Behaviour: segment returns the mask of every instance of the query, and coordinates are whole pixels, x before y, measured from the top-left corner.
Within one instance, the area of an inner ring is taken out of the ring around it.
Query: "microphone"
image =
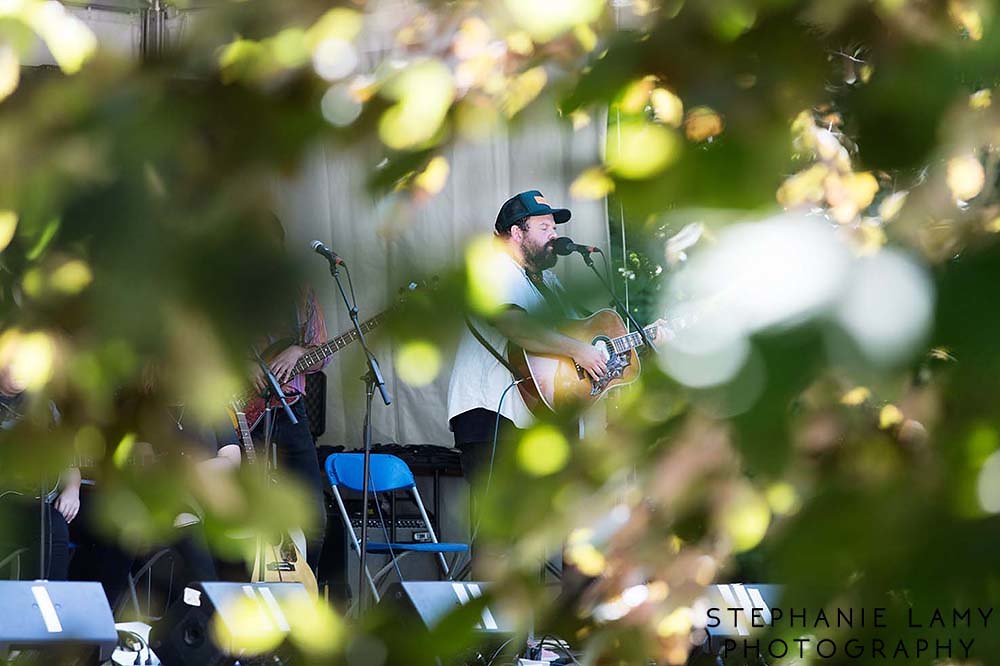
[[[569,237],[559,237],[552,241],[552,246],[555,253],[561,256],[567,256],[575,252],[577,252],[585,256],[595,252],[601,252],[600,248],[595,246],[581,245],[574,243]]]
[[[333,265],[346,265],[342,258],[331,250],[319,240],[314,240],[309,246],[317,253],[324,257]]]

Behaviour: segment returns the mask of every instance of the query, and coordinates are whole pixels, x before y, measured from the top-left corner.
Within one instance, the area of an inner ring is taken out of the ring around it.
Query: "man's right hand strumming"
[[[597,348],[591,345],[579,342],[577,347],[570,355],[576,364],[582,368],[595,380],[599,380],[607,371],[607,365],[605,356],[603,352]]]

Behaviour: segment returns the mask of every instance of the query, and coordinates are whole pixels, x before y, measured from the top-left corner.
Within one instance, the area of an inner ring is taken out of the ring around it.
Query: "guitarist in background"
[[[298,362],[309,350],[326,342],[328,335],[323,313],[312,289],[305,286],[296,304],[289,304],[289,322],[286,330],[272,332],[257,351],[277,349],[277,353],[265,358],[269,368],[286,393],[298,423],[293,425],[282,408],[272,410],[272,440],[276,445],[279,469],[296,477],[308,492],[314,505],[317,523],[310,526],[301,526],[306,537],[307,552],[306,558],[311,569],[316,573],[323,546],[326,524],[326,506],[324,496],[324,483],[304,401],[306,391],[305,374],[321,371],[328,361],[328,357],[310,367],[302,374],[295,374],[293,370]],[[255,363],[251,372],[254,385],[261,393],[265,390],[266,380],[261,369]],[[284,229],[275,215],[273,225],[279,244],[284,245]],[[264,425],[262,421],[253,432],[254,440],[261,443],[265,441]]]
[[[38,489],[22,491],[10,489],[0,493],[0,560],[5,559],[19,548],[28,548],[21,560],[21,579],[33,579],[38,577],[41,540]],[[58,486],[49,491],[45,501],[45,563],[46,567],[45,578],[49,580],[67,580],[69,568],[69,523],[75,519],[80,509],[80,494],[81,476],[78,468],[70,467],[63,473]],[[28,407],[25,386],[14,374],[10,365],[0,368],[0,431],[12,431]],[[52,422],[56,422],[59,416],[54,404],[49,404]],[[3,471],[16,475],[16,471],[8,468]],[[17,437],[16,433],[7,433],[6,438]]]
[[[556,275],[550,270],[558,261],[551,242],[558,237],[556,227],[570,220],[571,210],[551,207],[539,191],[531,190],[516,195],[503,204],[495,221],[494,232],[499,258],[494,282],[502,309],[492,320],[471,322],[480,336],[501,356],[505,353],[508,341],[533,352],[570,357],[596,380],[606,371],[605,357],[598,349],[564,335],[545,323],[577,315]],[[511,372],[470,328],[465,331],[458,349],[449,387],[449,425],[454,434],[456,447],[461,450],[463,474],[472,481],[490,464],[494,430],[499,409],[502,431],[530,426],[533,418],[517,389],[509,389],[500,406],[501,395],[513,379]]]

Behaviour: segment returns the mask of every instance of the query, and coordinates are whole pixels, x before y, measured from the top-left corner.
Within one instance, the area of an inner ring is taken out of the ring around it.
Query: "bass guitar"
[[[359,339],[356,331],[352,329],[335,337],[324,344],[309,349],[296,363],[293,367],[288,380],[305,372],[310,368],[322,362]],[[271,398],[268,404],[257,390],[249,390],[233,399],[231,404],[232,410],[231,417],[235,420],[235,413],[242,413],[251,431],[257,427],[263,418],[267,407],[274,409],[282,408],[278,398]],[[359,327],[365,335],[382,324],[390,313],[391,309],[382,312],[360,323]],[[273,344],[262,356],[269,361],[279,352],[288,346],[290,342],[286,340]],[[405,295],[410,292],[414,292],[423,287],[422,283],[412,282],[408,285],[400,289],[400,303],[404,300]],[[300,395],[285,392],[289,385],[286,381],[282,386],[282,391],[286,393],[289,406],[300,399]]]

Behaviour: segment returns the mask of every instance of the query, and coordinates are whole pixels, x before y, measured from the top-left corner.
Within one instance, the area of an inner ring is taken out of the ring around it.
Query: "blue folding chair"
[[[410,553],[435,553],[444,576],[450,577],[451,571],[445,558],[445,553],[463,553],[469,550],[468,544],[439,542],[425,509],[411,471],[405,462],[396,456],[385,454],[372,454],[370,462],[369,489],[377,503],[377,493],[390,493],[400,490],[409,490],[431,539],[430,543],[388,543],[369,539],[366,550],[370,553],[389,555],[390,562],[373,577],[366,566],[365,574],[377,603],[380,598],[375,581],[387,574],[402,557]],[[343,521],[350,537],[351,549],[360,557],[360,539],[354,528],[339,489],[340,485],[354,492],[363,492],[364,455],[360,453],[335,453],[327,457],[325,467]],[[375,533],[376,537],[385,538],[385,531],[380,526]],[[369,526],[369,535],[373,530]]]

